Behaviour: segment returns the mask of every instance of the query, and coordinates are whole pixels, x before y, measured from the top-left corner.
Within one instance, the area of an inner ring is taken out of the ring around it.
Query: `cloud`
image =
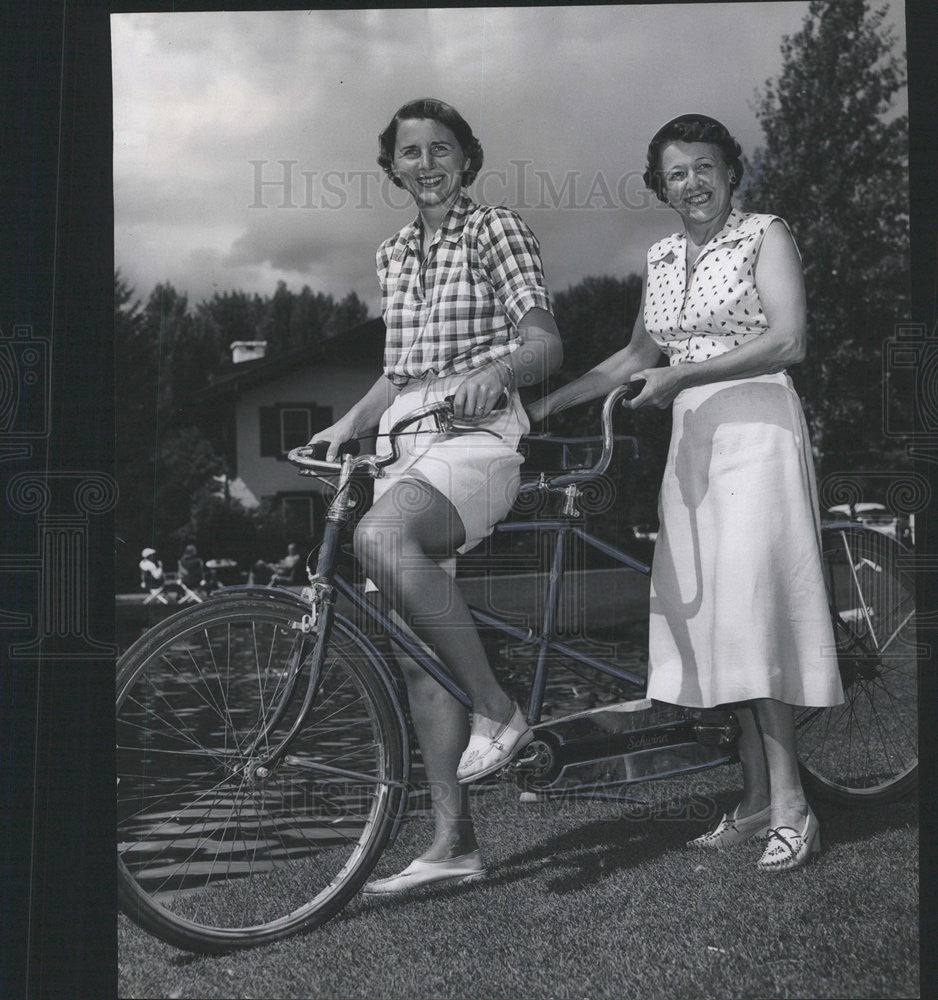
[[[779,3],[287,11],[120,14],[112,17],[115,125],[115,214],[117,262],[143,293],[168,279],[195,299],[221,287],[270,294],[279,280],[336,295],[354,290],[377,306],[374,248],[413,217],[414,209],[376,167],[377,137],[400,103],[418,96],[440,96],[460,108],[482,139],[486,158],[475,196],[517,208],[539,236],[550,279],[561,287],[589,274],[621,273],[623,266],[640,270],[645,246],[676,224],[650,197],[639,182],[648,138],[663,121],[690,108],[724,119],[750,153],[762,137],[750,103],[755,89],[779,71],[781,35],[798,31],[808,3]],[[282,161],[290,161],[291,189],[284,194]]]

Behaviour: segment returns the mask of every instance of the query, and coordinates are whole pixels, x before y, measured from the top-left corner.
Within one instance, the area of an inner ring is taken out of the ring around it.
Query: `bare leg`
[[[771,822],[773,826],[785,825],[800,828],[808,813],[808,806],[802,786],[798,767],[792,706],[773,699],[754,699],[751,704],[762,739],[771,792]]]
[[[437,560],[452,555],[466,537],[459,516],[446,498],[427,484],[408,481],[387,492],[361,521],[355,535],[356,556],[391,605],[440,658],[469,697],[475,713],[495,722],[493,732],[511,716],[513,705],[494,677],[467,605],[450,575],[438,565]]]
[[[732,706],[741,728],[737,746],[743,773],[743,796],[735,811],[735,817],[744,818],[760,811],[770,804],[770,796],[769,777],[761,734],[756,723],[754,712],[750,702]]]
[[[463,705],[449,693],[402,651],[394,650],[407,682],[409,703],[429,782],[434,826],[434,837],[429,849],[419,856],[421,860],[434,861],[460,856],[478,849],[470,812],[468,786],[456,784],[455,776],[460,755],[469,738],[468,714]]]
[[[401,617],[412,623],[413,630],[433,650],[472,701],[474,711],[496,722],[509,718],[514,706],[496,682],[467,606],[449,574],[435,560],[452,554],[465,538],[461,521],[449,501],[428,485],[408,483],[390,490],[361,521],[355,535],[356,554],[368,575]],[[467,709],[404,653],[396,652],[407,682],[409,702],[430,786],[435,828],[433,843],[420,859],[430,861],[460,856],[478,848],[469,811],[468,789],[456,783],[456,768],[470,738]]]

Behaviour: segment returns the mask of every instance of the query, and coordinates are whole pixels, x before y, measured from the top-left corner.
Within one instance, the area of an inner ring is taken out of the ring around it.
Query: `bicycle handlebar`
[[[292,449],[287,456],[288,460],[307,474],[343,472],[347,475],[364,467],[374,477],[382,475],[385,467],[397,461],[400,456],[398,438],[409,427],[425,419],[432,419],[438,433],[473,431],[481,431],[498,436],[495,432],[464,422],[457,423],[453,411],[453,398],[452,394],[441,401],[421,407],[397,421],[387,433],[392,449],[387,455],[357,455],[357,440],[343,443],[339,450],[344,456],[342,462],[326,461],[324,456],[330,445],[325,441]],[[614,450],[615,440],[612,425],[612,412],[618,402],[635,398],[644,386],[644,380],[639,379],[614,388],[605,398],[601,415],[602,433],[602,453],[593,468],[566,473],[551,479],[523,484],[520,492],[562,487],[602,476],[610,464]],[[507,392],[502,403],[493,409],[503,409],[508,403]]]
[[[371,455],[358,456],[358,439],[343,443],[339,448],[339,455],[352,456],[348,464],[351,472],[364,467],[373,475],[380,475],[380,470],[397,461],[400,456],[398,438],[409,427],[425,419],[432,419],[437,433],[480,431],[500,438],[495,432],[466,421],[457,422],[454,412],[454,395],[449,395],[442,400],[417,409],[396,422],[387,433],[391,446],[391,452],[383,456]],[[333,473],[342,471],[348,463],[324,460],[330,443],[325,441],[292,449],[287,456],[289,461],[303,470]],[[498,412],[508,406],[509,398],[507,390],[490,412]]]
[[[524,493],[538,490],[559,488],[601,477],[606,471],[614,454],[615,437],[612,424],[612,416],[615,406],[621,401],[634,399],[644,388],[645,380],[638,379],[612,389],[605,398],[601,415],[602,441],[602,451],[598,460],[592,468],[565,473],[555,477],[522,484],[520,492]]]

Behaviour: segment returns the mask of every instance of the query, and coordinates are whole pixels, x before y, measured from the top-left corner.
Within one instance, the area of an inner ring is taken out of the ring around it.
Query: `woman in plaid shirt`
[[[469,811],[467,784],[503,766],[533,737],[521,711],[498,686],[465,602],[454,583],[454,555],[474,547],[507,515],[519,487],[519,439],[530,427],[515,386],[538,384],[561,364],[562,349],[543,277],[538,242],[522,220],[510,210],[476,205],[464,191],[477,175],[483,160],[482,146],[460,114],[444,102],[426,99],[403,105],[381,136],[379,162],[395,184],[414,196],[418,217],[378,248],[377,262],[387,334],[383,372],[369,392],[338,421],[312,439],[330,441],[327,458],[333,459],[341,442],[372,432],[377,423],[381,433],[415,409],[453,394],[455,416],[497,434],[437,435],[420,428],[402,443],[402,456],[375,485],[375,501],[354,534],[356,555],[372,581],[469,695],[473,706],[472,726],[461,704],[409,659],[398,653],[408,684],[409,701],[431,789],[435,834],[431,847],[401,873],[368,884],[365,892],[386,894],[432,882],[463,881],[484,873]],[[507,408],[492,410],[506,394]],[[379,451],[389,445],[379,436]]]

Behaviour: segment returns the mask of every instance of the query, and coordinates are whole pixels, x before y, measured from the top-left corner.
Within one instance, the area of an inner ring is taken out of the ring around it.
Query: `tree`
[[[279,281],[272,297],[264,301],[263,316],[259,329],[267,343],[266,355],[272,356],[294,348],[314,344],[357,326],[368,318],[368,308],[352,291],[337,303],[332,296],[320,292],[314,293],[306,286],[298,293],[291,292],[283,281]]]
[[[217,489],[217,484],[213,477],[226,472],[223,461],[198,429],[190,426],[182,426],[169,431],[161,440],[158,456],[158,475],[154,491],[155,510],[154,521],[156,532],[160,540],[169,537],[190,518],[192,504],[203,495]]]
[[[280,281],[271,297],[263,298],[239,292],[217,294],[190,310],[187,297],[168,283],[158,284],[142,306],[118,269],[115,273],[115,306],[117,467],[120,495],[116,516],[118,542],[118,579],[121,586],[135,588],[136,568],[142,546],[156,546],[171,564],[183,543],[193,541],[212,552],[219,545],[243,559],[255,558],[257,545],[263,543],[283,548],[286,535],[296,529],[266,512],[263,519],[213,495],[213,476],[225,471],[222,440],[211,439],[212,427],[197,428],[191,404],[196,393],[230,362],[231,341],[268,339],[268,355],[322,340],[367,320],[367,308],[353,292],[337,303],[330,294],[313,293],[307,286],[297,295]]]
[[[243,292],[234,291],[214,294],[212,298],[199,303],[196,309],[196,316],[206,332],[211,331],[211,340],[215,344],[218,355],[218,367],[225,361],[230,359],[230,343],[237,341],[253,341],[263,338],[264,303],[257,294],[252,297]]]
[[[368,318],[368,308],[355,292],[350,292],[344,298],[334,305],[333,311],[325,325],[325,336],[335,336],[364,323]],[[332,307],[331,295],[329,301]]]
[[[187,299],[169,285],[157,285],[143,308],[118,270],[115,274],[116,469],[120,492],[115,514],[117,542],[117,575],[121,586],[135,587],[137,561],[143,546],[155,546],[171,561],[177,556],[174,532],[189,519],[191,502],[212,483],[211,476],[222,470],[222,462],[202,435],[189,425],[186,403],[193,388],[204,381],[207,373],[198,364],[215,356],[200,339],[198,327],[188,309]]]
[[[115,353],[116,469],[119,486],[119,497],[115,513],[115,530],[117,542],[117,576],[122,586],[136,579],[136,567],[142,546],[151,544],[152,494],[156,463],[155,429],[159,399],[157,343],[149,334],[140,302],[118,270],[115,274],[114,289],[115,312],[114,319]]]
[[[274,294],[268,301],[267,308],[268,321],[266,325],[267,356],[278,354],[297,345],[291,341],[291,334],[290,319],[294,304],[295,296],[293,292],[289,290],[284,281],[280,280],[277,284]]]
[[[881,371],[883,343],[910,313],[907,117],[895,113],[895,99],[906,83],[891,29],[884,24],[885,10],[871,12],[867,0],[813,0],[799,33],[782,41],[783,67],[779,78],[758,95],[756,111],[765,135],[765,145],[753,154],[743,195],[746,209],[780,215],[790,224],[803,257],[809,312],[809,346],[806,361],[795,370],[822,470],[855,463],[858,455],[883,457],[890,446],[881,434]]]
[[[202,491],[191,501],[189,521],[173,533],[174,542],[179,547],[188,542],[196,544],[198,551],[207,558],[233,558],[242,568],[249,568],[257,558],[259,553],[258,532],[258,516],[237,503],[223,498],[206,491]]]

